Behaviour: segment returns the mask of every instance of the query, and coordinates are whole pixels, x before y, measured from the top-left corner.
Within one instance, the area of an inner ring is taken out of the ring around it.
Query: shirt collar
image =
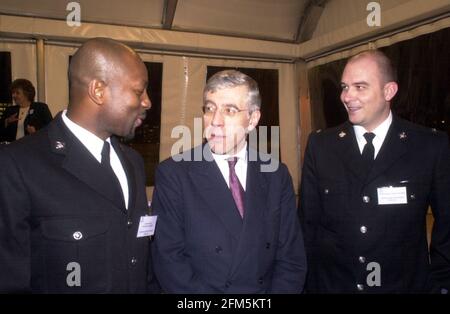
[[[238,161],[242,161],[247,162],[247,143],[245,143],[244,147],[237,153],[233,155],[225,154],[215,154],[215,153],[211,151],[213,157],[216,162],[224,162],[228,159],[232,157],[237,157],[238,159]]]
[[[383,142],[386,136],[393,119],[392,114],[390,110],[389,116],[378,126],[371,132],[375,134],[375,136],[374,141],[376,138],[378,142],[379,141]],[[366,143],[366,141],[363,135],[367,132],[369,132],[363,127],[358,125],[354,125],[353,127],[355,132],[356,137],[358,141],[359,142]]]
[[[74,122],[68,118],[66,114],[68,110],[63,110],[62,117],[63,121],[68,128],[89,151],[100,163],[101,161],[101,152],[103,147],[104,141],[91,132],[82,127]],[[110,137],[106,141],[110,143]]]

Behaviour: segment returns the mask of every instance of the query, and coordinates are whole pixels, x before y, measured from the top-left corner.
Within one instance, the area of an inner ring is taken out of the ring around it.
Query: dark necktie
[[[120,199],[121,203],[124,207],[125,203],[125,201],[124,201],[122,188],[118,179],[110,164],[110,144],[106,141],[104,141],[104,142],[101,154],[101,165],[106,172],[111,178],[112,181],[111,181],[114,186],[116,190],[117,195],[114,195],[117,197],[116,200]]]
[[[245,193],[243,188],[236,174],[235,170],[235,166],[238,159],[238,158],[234,157],[227,160],[229,165],[229,184],[231,192],[237,207],[242,218],[244,214],[244,197]]]
[[[375,136],[375,134],[370,132],[367,132],[363,135],[367,142],[363,148],[362,157],[365,167],[367,173],[371,168],[374,160],[374,154],[375,150],[372,142]]]

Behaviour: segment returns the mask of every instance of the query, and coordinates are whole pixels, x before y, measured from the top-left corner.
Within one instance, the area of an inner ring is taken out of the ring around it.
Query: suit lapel
[[[193,182],[196,182],[196,185],[201,192],[199,195],[207,206],[219,219],[231,235],[237,240],[239,239],[242,228],[243,222],[240,216],[231,193],[218,167],[213,158],[209,149],[204,149],[205,158],[200,161],[194,161],[190,162],[189,174]]]
[[[257,239],[261,233],[255,232],[264,226],[263,221],[264,221],[263,217],[266,212],[267,207],[266,200],[269,192],[266,180],[260,170],[261,163],[258,161],[249,161],[247,169],[247,179],[245,197],[245,211],[241,236],[236,252],[234,256],[231,271],[231,275],[232,275],[239,270],[239,266],[245,259],[249,251],[249,247],[251,247],[261,239]]]
[[[360,180],[362,182],[367,178],[366,174],[364,172],[364,167],[363,163],[356,138],[353,128],[351,124],[347,122],[342,127],[338,129],[337,133],[335,134],[336,138],[335,145],[335,149],[340,157],[347,170]]]
[[[99,166],[98,162],[85,147],[71,132],[63,123],[61,115],[55,118],[55,122],[50,124],[48,133],[49,135],[51,148],[54,153],[61,155],[65,157],[62,163],[62,168],[103,196],[114,203],[116,207],[125,210],[122,198],[118,197],[115,189],[111,188],[110,178]]]
[[[375,159],[374,164],[371,170],[367,179],[367,183],[371,182],[391,167],[393,163],[403,156],[407,151],[407,132],[403,130],[398,120],[394,115],[393,120],[385,139],[377,156]]]

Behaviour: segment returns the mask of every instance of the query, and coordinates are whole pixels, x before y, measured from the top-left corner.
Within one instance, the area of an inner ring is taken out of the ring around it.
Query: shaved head
[[[69,106],[80,103],[83,96],[85,95],[88,84],[95,79],[107,83],[114,74],[119,74],[123,69],[122,65],[124,58],[139,58],[137,54],[129,47],[117,41],[107,38],[93,38],[84,43],[77,51],[71,59],[68,75],[69,83]]]
[[[151,102],[147,93],[148,73],[145,65],[137,53],[129,47],[112,39],[104,38],[95,38],[87,41],[79,48],[71,60],[68,73],[69,83],[69,104],[67,110],[67,117],[71,120],[102,139],[106,139],[112,134],[128,138],[133,137],[135,129],[141,125],[145,118],[145,111],[150,108]]]

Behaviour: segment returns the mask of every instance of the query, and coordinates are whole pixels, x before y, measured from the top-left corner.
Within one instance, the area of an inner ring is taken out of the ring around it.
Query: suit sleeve
[[[281,197],[281,223],[274,270],[272,278],[272,284],[270,293],[302,293],[305,281],[307,268],[305,252],[302,232],[296,209],[296,200],[291,178],[286,167],[287,166],[281,165],[281,174],[282,178],[281,183],[282,188]]]
[[[302,172],[301,186],[299,200],[299,209],[300,219],[303,230],[308,265],[314,265],[315,261],[314,246],[316,242],[318,224],[320,224],[321,204],[316,168],[315,151],[314,147],[317,138],[316,138],[315,134],[311,134],[306,148]],[[309,272],[306,282],[305,290],[308,291],[308,287],[312,283]]]
[[[0,292],[15,293],[30,292],[30,227],[28,222],[30,206],[30,200],[27,196],[27,190],[21,174],[15,162],[4,149],[0,149],[0,252]]]
[[[41,128],[46,126],[47,125],[51,122],[53,118],[51,113],[47,105],[48,104],[43,104],[42,120],[42,124]]]
[[[154,240],[152,244],[152,251],[155,274],[164,292],[169,293],[203,293],[212,289],[206,289],[206,283],[202,282],[196,274],[191,266],[187,252],[184,233],[184,220],[182,190],[182,186],[177,179],[177,175],[174,164],[163,163],[158,166],[155,175],[155,188],[152,201],[153,213],[158,216]]]
[[[37,130],[41,129],[47,125],[52,121],[52,116],[47,104],[43,103],[36,103],[36,112],[34,115],[34,117],[29,119],[28,124],[29,125],[34,126]]]
[[[446,293],[450,292],[450,151],[447,137],[443,137],[439,145],[440,149],[438,157],[435,166],[431,191],[430,201],[434,219],[435,219],[432,231],[432,235],[430,247],[430,254],[432,274],[433,281],[438,292]]]

